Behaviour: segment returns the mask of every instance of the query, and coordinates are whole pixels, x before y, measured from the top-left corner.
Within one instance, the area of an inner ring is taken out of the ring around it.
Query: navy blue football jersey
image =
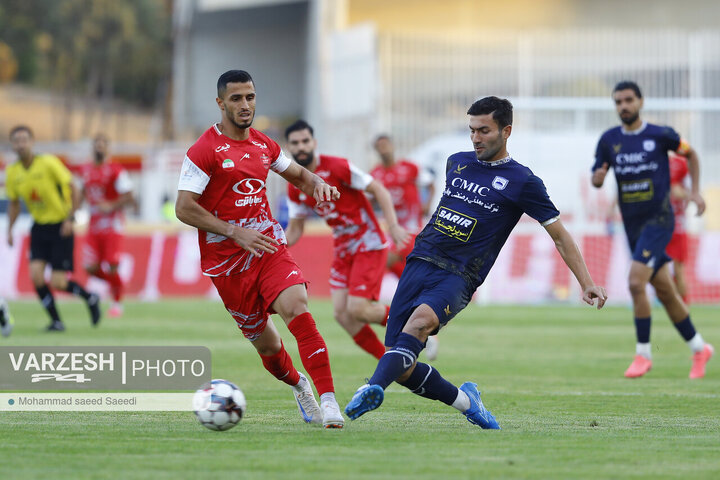
[[[638,236],[645,225],[651,223],[672,228],[674,219],[670,202],[670,179],[668,150],[676,151],[680,148],[681,140],[678,134],[670,127],[644,123],[640,129],[628,133],[620,126],[609,129],[601,137],[598,143],[593,172],[607,162],[615,173],[618,191],[618,201],[627,235],[632,239]]]
[[[532,171],[509,157],[493,163],[478,160],[474,152],[461,152],[448,157],[445,188],[439,204],[425,228],[418,234],[414,248],[407,258],[420,258],[461,276],[476,287],[482,284],[505,242],[524,212],[544,225],[552,223],[560,214],[550,199],[543,183]]]

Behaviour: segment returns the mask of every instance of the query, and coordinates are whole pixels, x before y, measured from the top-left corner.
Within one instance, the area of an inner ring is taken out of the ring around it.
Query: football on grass
[[[193,409],[197,418],[202,425],[212,430],[227,430],[235,426],[244,417],[246,406],[246,400],[242,391],[234,383],[221,379],[215,379],[197,390],[193,398]]]

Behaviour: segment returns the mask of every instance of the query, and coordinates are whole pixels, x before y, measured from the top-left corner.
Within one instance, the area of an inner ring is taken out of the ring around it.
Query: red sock
[[[377,336],[370,326],[367,324],[353,337],[353,339],[357,345],[377,359],[379,359],[385,354],[385,348],[378,338]]]
[[[280,380],[291,386],[297,385],[300,379],[299,373],[295,368],[289,355],[281,341],[281,350],[277,353],[275,355],[267,356],[260,355],[264,367],[268,371],[279,380]]]
[[[390,310],[390,306],[386,306],[385,316],[382,322],[381,321],[381,326],[386,327],[389,315]]]
[[[333,380],[330,365],[329,356],[326,344],[319,332],[312,316],[308,311],[296,317],[288,323],[288,328],[297,341],[299,353],[304,367],[311,378],[319,395],[330,392],[334,392]]]
[[[121,300],[123,288],[123,283],[118,271],[113,272],[109,272],[105,274],[106,279],[110,286],[113,297],[116,302],[118,302]]]

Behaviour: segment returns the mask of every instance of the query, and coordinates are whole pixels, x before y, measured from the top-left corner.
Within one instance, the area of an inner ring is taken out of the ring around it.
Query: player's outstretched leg
[[[327,347],[315,324],[314,320],[309,312],[305,312],[292,319],[288,324],[288,328],[298,342],[298,348],[303,365],[312,379],[319,394],[321,402],[320,407],[323,419],[323,427],[328,428],[343,428],[344,420],[334,394],[334,388]]]
[[[456,409],[465,415],[470,422],[485,429],[496,429],[500,428],[492,415],[483,405],[480,399],[480,395],[474,383],[466,382],[459,388],[443,378],[437,370],[429,365],[419,362],[406,380],[397,382],[416,394],[428,399],[440,401]]]
[[[376,409],[381,405],[384,395],[384,390],[394,381],[404,374],[415,364],[417,357],[424,347],[422,342],[410,334],[399,333],[396,344],[381,357],[374,373],[366,385],[360,387],[346,407],[345,412],[351,419],[355,419],[367,412]]]

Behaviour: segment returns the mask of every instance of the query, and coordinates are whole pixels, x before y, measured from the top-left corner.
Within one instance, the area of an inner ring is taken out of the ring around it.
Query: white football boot
[[[300,372],[300,382],[295,386],[291,387],[298,406],[299,411],[306,423],[311,423],[318,424],[322,422],[323,416],[314,395],[312,386],[305,376]]]

